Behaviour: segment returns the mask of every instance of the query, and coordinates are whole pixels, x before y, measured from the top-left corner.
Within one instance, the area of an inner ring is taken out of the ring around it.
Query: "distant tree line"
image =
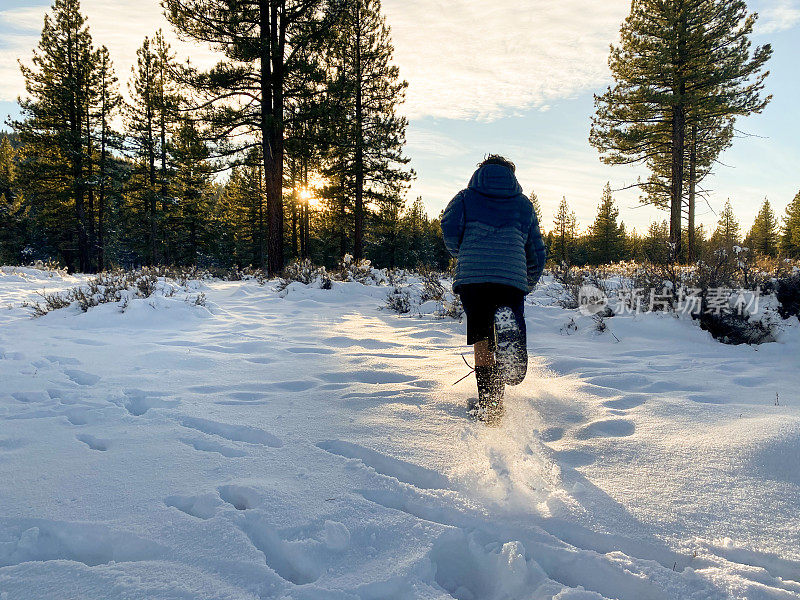
[[[583,231],[579,231],[575,213],[570,210],[567,200],[563,198],[553,218],[553,227],[544,233],[550,259],[557,264],[578,265],[601,265],[625,260],[644,261],[666,264],[674,260],[670,248],[669,226],[668,221],[652,222],[646,232],[638,232],[634,229],[628,230],[620,219],[610,186],[607,184],[603,191],[594,222]],[[694,234],[696,259],[706,259],[714,253],[727,252],[731,257],[735,246],[750,248],[758,256],[800,259],[800,191],[788,206],[780,222],[766,198],[749,231],[745,235],[729,201],[725,202],[714,231],[706,231],[702,225],[697,226]],[[534,192],[531,197],[542,224],[541,208]]]
[[[123,100],[107,48],[95,45],[78,0],[54,0],[30,65],[22,65],[28,96],[20,101],[21,113],[0,147],[0,260],[15,262],[52,257],[74,271],[92,272],[116,265],[184,264],[257,266],[276,274],[294,256],[335,265],[346,252],[391,267],[446,267],[447,260],[437,222],[428,219],[420,199],[410,204],[404,199],[414,174],[403,151],[407,121],[397,113],[407,85],[392,62],[393,49],[379,0],[257,0],[232,3],[222,0],[163,0],[164,13],[181,36],[210,44],[220,52],[220,62],[205,72],[176,57],[160,31],[144,38],[127,85],[129,101]]]

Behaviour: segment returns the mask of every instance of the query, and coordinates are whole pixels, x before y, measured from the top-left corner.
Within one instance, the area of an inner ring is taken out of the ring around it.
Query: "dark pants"
[[[514,313],[518,325],[523,336],[526,337],[526,326],[524,316],[524,292],[514,287],[501,284],[487,283],[466,284],[459,287],[458,291],[467,319],[467,344],[472,345],[483,340],[489,340],[491,350],[494,346],[494,318],[496,310],[502,306],[509,306]]]

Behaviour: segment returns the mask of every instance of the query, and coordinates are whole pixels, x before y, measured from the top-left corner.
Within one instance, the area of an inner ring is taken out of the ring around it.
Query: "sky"
[[[407,153],[417,174],[409,197],[421,196],[430,215],[437,216],[457,191],[465,186],[477,163],[488,153],[504,153],[517,164],[517,175],[527,194],[534,190],[542,204],[544,228],[549,228],[559,202],[564,195],[583,228],[591,224],[605,183],[610,181],[623,219],[629,229],[645,230],[650,222],[666,218],[666,213],[639,203],[637,190],[620,190],[646,174],[642,167],[605,166],[588,140],[594,93],[600,93],[612,82],[607,63],[609,45],[617,40],[620,25],[630,9],[630,0],[492,0],[382,0],[395,45],[395,61],[410,86],[402,110],[409,119]],[[713,229],[723,203],[729,198],[744,229],[748,229],[766,196],[779,216],[800,188],[800,112],[796,107],[800,92],[800,0],[748,0],[749,7],[760,15],[753,41],[774,45],[766,91],[775,97],[764,113],[739,120],[737,127],[741,133],[704,186],[709,189],[709,200],[698,207],[698,221]],[[126,81],[143,37],[163,27],[178,54],[200,65],[214,64],[213,51],[177,40],[163,17],[157,0],[82,0],[95,43],[107,45],[121,80]],[[29,63],[49,1],[2,0],[0,7],[0,118],[19,115],[15,99],[25,91],[17,60]]]

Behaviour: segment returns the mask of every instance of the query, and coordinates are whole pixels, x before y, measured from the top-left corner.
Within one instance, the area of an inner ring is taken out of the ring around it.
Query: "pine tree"
[[[212,172],[212,168],[208,161],[211,152],[204,141],[204,136],[195,123],[188,116],[184,116],[176,133],[169,147],[170,166],[174,176],[172,184],[174,202],[167,218],[168,229],[173,248],[171,254],[180,264],[196,265],[201,249],[205,249],[208,241],[210,214],[212,208],[210,188]]]
[[[552,252],[555,259],[560,263],[570,264],[571,256],[574,249],[575,240],[577,236],[577,222],[575,213],[570,211],[565,197],[563,197],[554,220],[553,236],[553,245]]]
[[[234,167],[229,178],[219,195],[219,199],[211,211],[209,229],[213,234],[211,244],[217,257],[225,264],[242,266],[263,264],[263,258],[266,250],[263,175],[263,163],[255,148],[241,165]]]
[[[96,110],[97,126],[99,130],[96,135],[99,139],[98,175],[96,180],[97,202],[97,238],[96,242],[97,264],[100,271],[107,266],[106,253],[106,240],[107,214],[106,207],[110,191],[113,187],[113,170],[111,160],[111,151],[122,149],[122,141],[120,136],[111,129],[110,122],[121,105],[122,99],[117,90],[117,80],[107,48],[103,45],[97,53],[97,68],[98,96]]]
[[[87,214],[88,181],[87,166],[91,159],[91,145],[86,133],[86,124],[94,94],[95,68],[95,55],[90,34],[78,0],[54,0],[50,14],[46,14],[41,37],[32,59],[32,66],[21,65],[28,97],[19,102],[23,119],[12,123],[24,147],[20,171],[20,178],[33,211],[37,227],[70,268],[88,272],[93,268],[90,252],[89,233],[91,214]]]
[[[683,198],[682,216],[686,216],[687,225],[684,231],[686,261],[691,262],[698,256],[698,243],[695,237],[697,227],[695,221],[697,196],[702,194],[702,190],[697,187],[710,175],[720,153],[731,145],[734,135],[734,121],[729,118],[704,118],[687,114],[687,134],[685,142],[683,173]],[[651,174],[648,180],[638,185],[645,194],[641,201],[662,208],[669,208],[672,190],[671,183],[672,165],[670,152],[657,152],[646,161]]]
[[[159,153],[158,144],[158,59],[149,37],[145,37],[143,43],[137,51],[137,63],[132,78],[128,84],[131,101],[126,107],[126,123],[130,145],[133,149],[136,166],[136,174],[131,190],[134,201],[131,206],[132,212],[141,214],[142,238],[145,243],[142,249],[147,265],[158,264],[158,209],[157,205],[158,193],[157,158]]]
[[[532,190],[529,198],[533,206],[534,212],[537,218],[538,223],[540,224],[540,228],[543,235],[545,234],[543,227],[542,211],[540,202],[536,193]]]
[[[633,228],[630,233],[625,236],[623,256],[627,260],[631,260],[638,261],[644,259],[643,250],[643,239],[637,232],[635,228]]]
[[[369,255],[376,264],[384,264],[390,268],[394,268],[404,261],[403,252],[404,248],[403,223],[403,212],[405,208],[405,199],[402,195],[398,194],[393,196],[388,196],[377,201],[377,210],[373,219],[375,229],[372,237],[374,242],[369,251]]]
[[[741,243],[740,234],[740,226],[734,215],[730,200],[727,200],[721,213],[718,222],[717,227],[711,239],[712,246],[716,249],[723,249],[729,252],[736,246]]]
[[[777,255],[778,247],[778,221],[770,205],[769,201],[765,198],[764,202],[745,241],[745,245],[763,255],[773,257]]]
[[[16,179],[16,151],[6,134],[0,138],[0,263],[16,263],[23,240],[21,212],[21,198],[17,192]]]
[[[642,241],[642,251],[646,260],[656,264],[664,264],[671,260],[669,248],[669,226],[666,220],[661,222],[654,222],[650,224],[647,234]]]
[[[305,94],[305,86],[292,85],[293,76],[306,70],[313,53],[307,52],[332,32],[332,20],[324,0],[241,0],[233,3],[228,0],[163,0],[163,5],[168,19],[182,35],[216,47],[225,56],[211,70],[204,72],[187,66],[182,72],[182,79],[198,92],[198,107],[207,108],[205,117],[213,126],[216,139],[223,143],[223,152],[230,157],[238,155],[259,146],[266,194],[266,220],[268,227],[267,271],[274,276],[284,268],[284,215],[283,204],[285,121],[288,102],[299,88]]]
[[[591,227],[589,232],[590,260],[595,264],[606,264],[620,260],[624,245],[624,229],[617,222],[619,211],[614,204],[610,183],[606,183],[603,194],[594,223]]]
[[[798,192],[786,209],[781,230],[780,249],[783,256],[794,258],[800,258],[800,192]]]
[[[612,48],[609,64],[616,83],[604,95],[595,97],[597,112],[593,119],[590,141],[600,151],[602,159],[608,164],[648,163],[657,179],[669,165],[670,252],[674,261],[681,253],[681,221],[684,198],[687,133],[697,134],[695,127],[710,127],[707,137],[713,141],[704,151],[724,148],[725,130],[735,117],[762,111],[772,97],[762,98],[763,82],[768,73],[761,70],[772,53],[769,45],[758,47],[752,53],[749,40],[757,15],[748,15],[745,0],[682,0],[678,2],[664,2],[660,0],[635,0],[621,30],[621,45]]]
[[[133,200],[131,206],[141,217],[141,233],[146,245],[142,248],[147,264],[156,264],[162,261],[169,262],[171,257],[161,255],[167,249],[163,242],[164,233],[161,226],[172,203],[170,184],[171,175],[168,157],[168,150],[173,126],[177,118],[177,96],[170,74],[174,67],[174,58],[160,31],[152,38],[146,36],[137,52],[137,64],[129,84],[130,103],[126,107],[126,124],[137,168],[131,191]]]
[[[339,140],[335,152],[338,158],[333,164],[345,167],[338,175],[347,187],[352,187],[354,223],[353,244],[353,256],[357,261],[363,257],[365,231],[364,226],[370,203],[381,202],[402,195],[414,173],[406,168],[409,160],[403,153],[407,120],[396,112],[403,99],[408,83],[399,79],[399,69],[391,64],[393,52],[389,28],[382,13],[380,0],[343,0],[338,37],[335,41],[334,64],[336,90],[339,95]]]
[[[3,135],[0,139],[0,192],[9,203],[13,201],[15,196],[15,186],[16,168],[15,164],[16,152],[11,143],[7,135]]]

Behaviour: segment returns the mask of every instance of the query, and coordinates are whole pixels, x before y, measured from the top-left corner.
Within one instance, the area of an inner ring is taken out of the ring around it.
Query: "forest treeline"
[[[78,0],[54,0],[31,63],[22,65],[27,94],[3,146],[6,181],[2,251],[6,261],[53,257],[73,270],[92,272],[114,265],[191,264],[252,265],[278,274],[289,257],[308,257],[322,264],[335,263],[346,253],[396,267],[445,260],[436,256],[438,225],[427,218],[420,199],[408,206],[405,195],[413,175],[403,151],[407,121],[397,111],[407,86],[392,63],[391,37],[378,0],[306,0],[302,2],[208,2],[204,0],[163,0],[164,13],[179,34],[212,45],[220,54],[216,66],[205,71],[176,56],[160,31],[143,39],[124,99],[107,48],[94,42]]]
[[[53,259],[74,271],[93,272],[113,267],[163,264],[229,267],[251,265],[277,275],[293,258],[308,258],[318,265],[335,266],[346,253],[384,267],[445,269],[449,264],[438,221],[427,216],[421,199],[405,200],[414,174],[404,150],[407,121],[399,112],[407,85],[392,61],[392,41],[379,0],[241,0],[161,0],[166,17],[179,36],[211,45],[219,54],[216,66],[203,70],[175,54],[160,30],[143,38],[132,73],[121,83],[105,46],[94,41],[78,0],[53,0],[31,63],[22,65],[27,95],[20,102],[21,115],[0,139],[0,261],[14,263]],[[644,201],[670,211],[670,222],[652,224],[646,233],[624,228],[609,186],[603,191],[595,222],[581,233],[565,199],[552,219],[542,214],[535,195],[531,193],[554,260],[571,264],[603,263],[619,260],[692,261],[709,249],[747,243],[763,254],[797,256],[800,248],[800,193],[780,222],[766,200],[750,232],[744,234],[727,204],[713,233],[693,224],[696,200],[720,152],[732,143],[735,118],[762,110],[770,100],[761,96],[770,46],[751,49],[748,38],[755,20],[741,0],[689,0],[679,3],[635,2],[610,61],[616,85],[598,98],[591,140],[608,163],[645,162],[653,176],[640,185]]]

